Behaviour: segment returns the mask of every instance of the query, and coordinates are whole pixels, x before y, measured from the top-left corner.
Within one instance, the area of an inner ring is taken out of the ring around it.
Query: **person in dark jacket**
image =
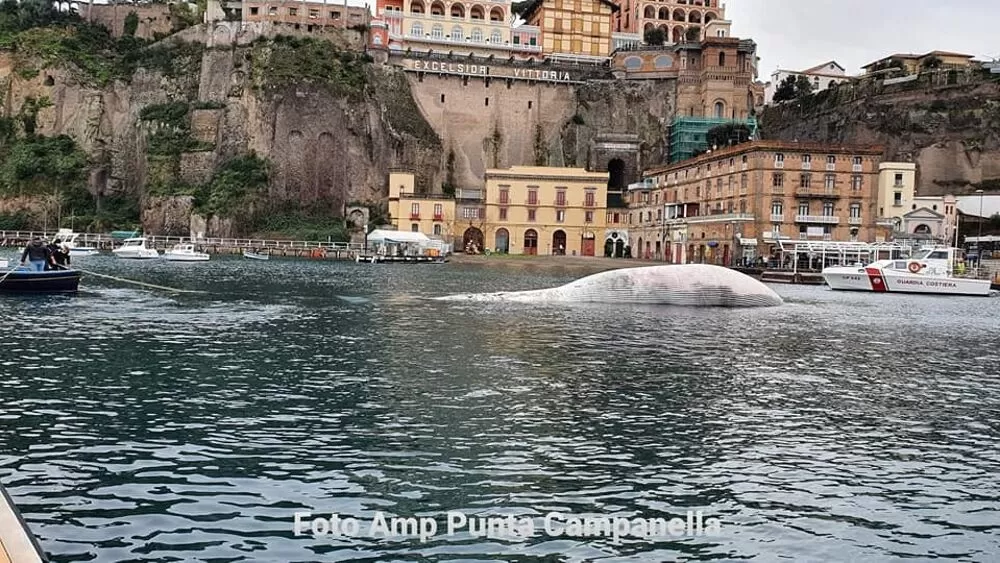
[[[54,270],[61,270],[70,269],[71,259],[69,246],[65,244],[56,244],[51,256],[52,264]]]
[[[51,251],[45,244],[40,237],[35,237],[25,249],[21,257],[21,265],[30,264],[29,269],[36,271],[44,271],[46,267],[51,261]]]

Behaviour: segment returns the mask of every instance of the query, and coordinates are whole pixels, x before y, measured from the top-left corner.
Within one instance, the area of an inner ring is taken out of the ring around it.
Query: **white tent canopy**
[[[403,243],[427,245],[432,240],[425,234],[418,232],[377,229],[369,233],[367,240],[369,244],[405,244]]]

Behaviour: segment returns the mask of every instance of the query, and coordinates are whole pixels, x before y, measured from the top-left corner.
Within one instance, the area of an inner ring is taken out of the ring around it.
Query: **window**
[[[823,207],[823,216],[828,217],[832,217],[834,214],[834,204],[831,202],[824,202]]]
[[[800,175],[800,188],[807,190],[810,188],[811,182],[811,174],[805,173]]]
[[[530,189],[528,192],[528,198],[527,205],[537,205],[538,197],[537,199],[538,193],[536,189]]]
[[[778,154],[775,154],[775,168],[783,168],[784,166],[784,154],[780,153],[776,153]]]
[[[716,182],[716,192],[717,196],[722,196],[722,185],[723,183],[721,178],[718,178]]]
[[[250,10],[250,14],[254,16],[258,15],[259,9],[258,7],[251,7]]]
[[[585,194],[585,207],[595,207],[595,195],[594,191],[587,191]]]
[[[863,184],[863,177],[859,175],[853,175],[851,181],[851,186],[853,191],[861,191]]]
[[[441,235],[442,231],[441,225],[436,223],[433,227],[433,234],[439,236]]]
[[[800,202],[798,205],[798,215],[805,216],[809,215],[809,206],[808,202]]]
[[[827,156],[826,165],[828,170],[832,170],[835,168],[836,160],[836,156],[834,155],[829,155]]]
[[[741,193],[745,193],[747,191],[748,187],[748,175],[744,173],[744,174],[741,175],[741,186],[740,184]]]
[[[424,37],[424,31],[421,23],[417,22],[419,23],[414,23],[411,27],[411,31],[410,35],[413,37]]]
[[[288,15],[291,16],[297,16],[297,8],[289,8],[288,11]]]
[[[433,212],[435,220],[441,220],[443,217],[443,205],[439,203],[434,205]]]
[[[772,179],[772,186],[775,188],[783,188],[784,180],[784,173],[774,173]]]
[[[811,155],[807,154],[803,155],[802,156],[802,168],[805,169],[811,169]]]
[[[509,203],[509,190],[504,188],[499,191],[499,203],[505,205]]]
[[[508,216],[508,210],[506,207],[503,207],[499,208],[499,220],[504,221],[506,221]]]
[[[277,15],[277,8],[273,7],[270,7],[268,10],[268,14],[269,16],[273,16]]]
[[[566,215],[566,211],[564,210],[557,210],[556,213],[556,222],[559,223],[564,223],[565,221]]]
[[[743,214],[747,212],[747,205],[746,200],[740,200],[739,205],[739,213]]]
[[[443,26],[439,25],[433,25],[431,32],[431,37],[435,39],[443,39]]]
[[[441,93],[443,94],[440,94],[440,103],[444,104],[445,102],[445,94]]]
[[[772,202],[771,214],[774,216],[779,216],[783,215],[783,206],[782,202],[778,201]]]
[[[483,33],[481,29],[475,28],[472,33],[471,38],[472,42],[483,42]]]
[[[419,232],[419,225],[415,223],[411,224],[411,232]]]
[[[861,212],[862,208],[860,203],[852,203],[849,208],[850,218],[856,219],[861,218]]]
[[[496,30],[494,30],[491,35],[490,42],[490,43],[497,44],[503,43],[503,41],[502,36],[500,32]]]
[[[463,29],[459,26],[454,26],[451,32],[451,40],[458,42],[462,41],[464,37],[463,33]]]
[[[836,176],[832,174],[826,174],[824,180],[824,186],[825,190],[829,193],[834,191],[836,182]]]
[[[854,156],[856,157],[853,157],[852,162],[853,166],[861,166],[862,164],[862,157],[858,156]]]
[[[463,218],[468,219],[477,219],[482,218],[482,208],[467,207],[462,210]]]
[[[566,206],[566,190],[559,190],[556,194],[556,202],[555,202],[557,206]]]
[[[586,211],[585,213],[584,222],[588,224],[593,223],[594,217],[594,212],[592,211]]]
[[[411,206],[411,217],[419,217],[420,214],[419,203],[412,203]]]
[[[894,196],[893,203],[894,206],[902,206],[902,193],[900,192],[894,192]]]
[[[535,222],[536,220],[536,210],[534,209],[529,209],[527,212],[527,220],[530,222]]]
[[[728,185],[728,195],[730,196],[734,195],[734,178],[731,176],[729,176],[727,181]]]

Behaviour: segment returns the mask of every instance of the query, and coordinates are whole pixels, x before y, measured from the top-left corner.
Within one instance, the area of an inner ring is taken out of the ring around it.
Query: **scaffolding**
[[[756,140],[758,131],[758,127],[756,119],[752,117],[744,120],[700,117],[676,117],[671,125],[669,138],[670,142],[670,164],[693,157],[697,153],[708,149],[707,133],[713,128],[724,125],[746,126],[750,131],[750,140]]]
[[[792,272],[798,272],[800,264],[804,264],[805,269],[818,270],[831,266],[859,264],[866,265],[879,260],[903,258],[912,252],[912,246],[893,243],[876,243],[829,241],[782,240],[779,243],[779,265],[783,267],[788,261]]]

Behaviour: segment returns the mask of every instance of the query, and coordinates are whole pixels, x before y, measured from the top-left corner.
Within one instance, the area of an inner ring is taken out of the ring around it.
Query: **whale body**
[[[782,298],[760,281],[731,269],[714,265],[690,264],[617,269],[588,276],[559,287],[524,291],[452,295],[434,298],[443,301],[498,301],[528,303],[562,302],[607,303],[624,303],[656,305],[719,307],[769,307],[783,304]]]

